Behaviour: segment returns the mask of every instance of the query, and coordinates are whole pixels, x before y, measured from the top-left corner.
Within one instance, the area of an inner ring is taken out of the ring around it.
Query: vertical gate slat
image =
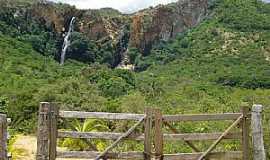
[[[249,151],[250,148],[249,143],[249,130],[250,126],[248,118],[249,110],[250,110],[247,104],[243,105],[242,106],[241,111],[243,115],[242,124],[242,144],[243,156],[243,160],[249,160],[250,156]]]
[[[154,131],[155,135],[154,137],[155,153],[155,157],[156,155],[155,159],[158,160],[163,160],[163,139],[162,124],[163,126],[162,114],[160,110],[155,110],[154,114],[155,126],[154,125],[155,133]]]
[[[37,152],[36,159],[39,160],[49,160],[49,141],[50,135],[49,137],[50,127],[50,119],[49,115],[50,109],[50,104],[47,102],[41,102],[40,104],[38,120],[38,124],[37,139]]]
[[[50,106],[50,112],[51,110],[50,119],[51,123],[50,124],[50,138],[49,142],[50,140],[49,152],[50,160],[55,160],[56,158],[57,152],[56,148],[57,150],[57,124],[58,120],[59,108],[57,103],[51,103]]]
[[[146,118],[145,116],[144,127],[144,133],[145,137],[144,146],[144,160],[151,160],[152,145],[151,143],[152,141],[151,136],[152,120],[152,109],[150,108],[146,108],[145,110]]]

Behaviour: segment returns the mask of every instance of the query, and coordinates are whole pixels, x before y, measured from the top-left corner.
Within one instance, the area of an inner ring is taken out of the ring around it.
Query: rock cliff
[[[127,48],[132,47],[136,48],[145,56],[149,54],[153,46],[161,41],[167,41],[172,38],[174,38],[177,34],[185,31],[195,26],[205,18],[208,12],[208,4],[210,0],[179,0],[178,2],[167,5],[160,5],[156,7],[149,8],[130,15],[123,14],[113,9],[108,8],[97,10],[79,10],[72,6],[61,4],[56,4],[49,2],[36,2],[30,3],[25,7],[12,6],[9,2],[2,0],[1,5],[3,9],[17,8],[12,11],[13,17],[19,16],[27,21],[34,21],[47,30],[49,30],[57,37],[61,37],[64,32],[68,29],[68,25],[72,17],[76,17],[75,27],[75,31],[79,32],[88,37],[88,38],[101,44],[109,41],[112,45],[116,53],[120,57],[116,58],[116,63],[120,63],[120,62],[124,52],[126,55]],[[124,46],[126,48],[118,48]],[[124,39],[120,37],[125,37],[125,41]],[[123,28],[125,29],[123,34]]]

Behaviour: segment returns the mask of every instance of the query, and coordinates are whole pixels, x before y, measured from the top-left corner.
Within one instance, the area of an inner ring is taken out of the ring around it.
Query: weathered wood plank
[[[96,157],[96,156],[100,154],[99,152],[87,151],[67,151],[63,152],[57,152],[57,157],[60,158],[75,158],[88,159],[92,159]],[[209,154],[208,158],[211,160],[222,160],[220,159],[229,160],[241,160],[242,156],[242,152],[238,151],[233,151],[235,152],[214,152]],[[142,152],[123,152],[121,153],[107,153],[106,158],[113,159],[134,159],[143,160],[144,158],[144,156]],[[180,154],[165,154],[164,156],[164,160],[195,160],[199,158],[203,153],[182,153]]]
[[[60,158],[74,158],[89,159],[93,159],[99,155],[101,154],[99,152],[89,151],[67,151],[65,152],[57,152],[57,157]],[[106,154],[106,158],[111,159],[134,159],[143,160],[144,158],[144,156],[142,152],[130,152],[112,153],[110,152]]]
[[[215,148],[226,135],[228,135],[231,130],[238,125],[241,120],[243,119],[243,115],[241,115],[231,126],[227,128],[223,134],[207,149],[199,158],[198,160],[202,160],[206,157],[207,157],[210,152]]]
[[[85,139],[98,139],[111,140],[115,140],[125,133],[119,133],[99,132],[86,132],[66,131],[58,131],[58,138],[66,138]],[[209,140],[215,140],[220,136],[223,134],[221,133],[180,133],[178,134],[163,134],[164,138],[164,140],[169,141],[174,141],[178,140],[190,141]],[[144,134],[132,134],[125,138],[123,139],[125,140],[129,140],[144,141]],[[234,133],[230,133],[223,138],[225,139],[239,139],[243,136],[241,132],[236,132]]]
[[[152,109],[150,108],[146,108],[145,111],[146,116],[144,122],[144,140],[145,138],[144,145],[144,160],[151,160],[152,146],[152,136],[151,132],[152,128],[152,118],[153,118],[152,116],[153,112],[152,114]]]
[[[47,102],[41,102],[40,104],[38,120],[38,124],[37,139],[37,151],[36,160],[49,160],[49,138],[50,122],[50,118],[49,114],[50,110],[50,104]]]
[[[211,140],[215,140],[219,138],[223,133],[219,132],[221,133],[194,133],[176,134],[164,134],[164,139],[168,141],[174,141],[178,140],[189,141],[194,141]],[[225,138],[223,139],[239,139],[243,136],[241,136],[241,132],[236,132],[234,133],[229,133],[223,137]]]
[[[58,138],[68,138],[85,139],[98,139],[111,140],[115,140],[119,138],[120,136],[124,134],[125,133],[118,133],[100,132],[85,132],[67,131],[58,131]],[[125,140],[129,140],[144,141],[144,134],[132,134],[125,138],[123,139]]]
[[[251,121],[252,133],[253,151],[253,160],[266,160],[266,156],[265,152],[263,136],[263,131],[262,118],[263,106],[261,105],[253,105],[252,110],[252,116]]]
[[[209,154],[206,158],[209,160],[241,160],[242,158],[242,152],[238,151],[233,151],[235,152],[215,152],[209,153]],[[179,154],[165,154],[164,156],[164,160],[196,160],[204,153],[183,153]]]
[[[0,160],[6,160],[8,159],[7,146],[7,119],[6,115],[2,114],[0,114]]]
[[[249,130],[250,126],[249,122],[250,122],[248,119],[249,109],[248,104],[243,104],[242,109],[241,107],[241,111],[243,115],[242,124],[241,122],[242,126],[242,146],[243,156],[243,160],[248,160],[250,159],[249,146],[250,148],[249,141]]]
[[[56,158],[57,141],[57,132],[58,114],[59,110],[58,109],[58,104],[56,103],[50,103],[50,134],[49,132],[50,136],[49,138],[50,144],[49,150],[50,154],[50,160],[55,160]]]
[[[108,147],[99,155],[94,159],[97,160],[98,160],[105,157],[107,153],[113,149],[121,140],[127,137],[133,132],[134,132],[135,129],[144,121],[145,117],[142,117],[135,125],[130,128],[127,132],[122,135],[113,143]]]
[[[188,121],[213,121],[230,120],[236,120],[240,115],[241,117],[241,113],[225,113],[221,114],[199,114],[181,115],[167,115],[163,116],[164,121],[171,122]]]
[[[80,118],[99,119],[118,120],[138,120],[144,116],[143,114],[139,114],[121,113],[116,113],[96,112],[88,112],[70,111],[59,111],[59,116],[63,118]],[[163,119],[168,122],[175,121],[173,122],[182,121],[210,121],[229,120],[235,120],[242,114],[240,113],[225,113],[223,114],[200,114],[180,115],[167,115],[163,116]]]
[[[162,129],[163,125],[162,114],[160,110],[156,109],[155,111],[154,109],[154,130],[155,128],[154,137],[155,154],[155,160],[163,160],[163,134]]]
[[[70,111],[59,111],[59,116],[63,118],[74,118],[91,119],[99,119],[116,120],[140,120],[143,116],[144,118],[144,114],[138,114],[120,113],[115,113],[97,112],[88,112]]]

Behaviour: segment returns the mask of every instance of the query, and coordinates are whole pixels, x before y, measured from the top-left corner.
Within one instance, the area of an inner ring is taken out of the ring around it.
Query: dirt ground
[[[35,156],[37,145],[36,137],[32,136],[17,135],[16,138],[15,142],[13,143],[11,152],[13,160],[35,160]]]
[[[17,135],[16,138],[15,142],[13,143],[11,152],[12,156],[12,160],[35,160],[36,151],[37,145],[37,140],[35,136],[29,136],[21,135]],[[58,158],[57,160],[83,160],[81,159],[62,159]],[[59,148],[59,150],[64,150],[61,148]]]

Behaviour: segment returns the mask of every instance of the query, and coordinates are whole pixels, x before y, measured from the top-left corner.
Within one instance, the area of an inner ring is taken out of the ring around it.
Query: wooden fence
[[[8,160],[7,145],[7,119],[6,115],[2,114],[0,114],[0,160]]]
[[[249,130],[251,112],[250,112],[248,107],[242,107],[241,112],[237,113],[213,114],[176,115],[164,115],[158,110],[149,108],[145,110],[145,114],[108,113],[92,112],[63,111],[59,111],[57,104],[53,103],[44,102],[40,104],[38,127],[38,137],[37,160],[54,160],[57,158],[65,158],[100,159],[135,159],[148,160],[152,159],[161,160],[201,160],[205,159],[222,160],[246,160],[250,159]],[[124,133],[85,132],[65,131],[58,131],[57,124],[59,118],[99,119],[112,120],[129,120],[136,121],[136,124]],[[111,145],[106,148],[104,152],[101,153],[93,151],[57,151],[57,138],[69,138],[92,139],[115,140]],[[231,125],[223,132],[217,133],[181,133],[170,123],[183,122],[187,122],[188,121],[232,121]],[[120,142],[127,139],[129,140],[140,141],[144,143],[144,152],[128,152],[114,153],[110,151]],[[163,149],[164,141],[183,141],[193,149],[194,153],[186,153],[164,154]],[[242,148],[241,151],[221,152],[212,152],[220,142],[227,139],[232,140],[240,140]],[[202,151],[191,142],[193,141],[205,141],[212,140],[213,142],[206,151]],[[143,133],[136,133],[133,131],[140,126],[143,126]],[[163,133],[164,127],[166,127],[170,129],[173,134]],[[240,126],[239,132],[233,132],[231,131],[239,126]]]

